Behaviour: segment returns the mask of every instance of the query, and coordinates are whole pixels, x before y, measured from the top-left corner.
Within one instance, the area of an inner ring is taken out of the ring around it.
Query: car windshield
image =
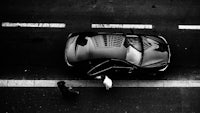
[[[127,38],[127,40],[128,44],[135,48],[137,50],[141,52],[142,51],[141,42],[139,38],[140,37],[131,37]]]

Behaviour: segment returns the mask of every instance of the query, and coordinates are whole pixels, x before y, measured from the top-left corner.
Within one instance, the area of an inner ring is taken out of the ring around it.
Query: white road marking
[[[0,26],[5,27],[23,27],[38,28],[65,28],[66,26],[66,24],[64,23],[20,23],[16,22],[18,23],[6,22],[2,22],[2,25]]]
[[[120,29],[118,28],[125,29],[153,29],[153,25],[149,24],[93,24],[92,23],[91,28],[117,28]]]
[[[200,80],[113,80],[113,87],[200,87]],[[0,87],[57,87],[57,82],[61,80],[0,80]],[[79,87],[104,87],[102,81],[98,80],[62,80],[66,82],[66,86]]]
[[[66,26],[66,24],[64,23],[24,23],[16,22],[18,23],[8,22],[2,22],[1,26],[4,27],[21,27],[38,28],[65,28]],[[124,29],[152,29],[155,27],[151,24],[91,24],[91,28],[107,28]],[[200,25],[178,25],[178,29],[183,30],[200,30]]]
[[[178,25],[178,29],[185,30],[200,30],[200,25]]]

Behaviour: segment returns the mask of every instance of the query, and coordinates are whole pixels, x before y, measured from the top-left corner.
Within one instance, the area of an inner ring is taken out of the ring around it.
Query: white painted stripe
[[[113,87],[200,87],[200,80],[114,80],[113,83]],[[61,80],[0,80],[0,87],[57,87],[57,82]],[[100,80],[63,80],[66,82],[66,86],[79,87],[104,87]]]
[[[185,30],[183,29],[188,30],[200,30],[200,25],[178,25],[178,29],[180,29]]]
[[[153,25],[149,24],[93,24],[92,23],[91,28],[114,28],[129,29],[153,29]]]
[[[2,22],[2,27],[24,27],[39,28],[65,28],[66,24],[64,23],[18,23],[6,22]]]

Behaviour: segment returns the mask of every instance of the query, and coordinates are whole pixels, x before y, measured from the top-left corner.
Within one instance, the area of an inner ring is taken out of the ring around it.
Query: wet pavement
[[[0,79],[11,79],[22,80],[20,79],[29,80],[52,80],[56,79],[61,80],[89,80],[93,79],[86,74],[87,71],[83,71],[86,73],[83,73],[79,68],[77,72],[77,68],[70,68],[65,65],[66,66],[56,66],[58,67],[52,66],[7,66],[0,68],[2,69],[0,72]],[[160,73],[161,74],[156,74],[140,73],[134,74],[134,73],[129,75],[123,74],[125,75],[120,75],[116,73],[113,78],[113,79],[120,80],[200,80],[200,68],[198,67],[175,67],[169,66],[169,67],[166,72]]]
[[[0,100],[1,109],[1,113],[47,113],[45,112],[54,113],[75,113],[80,112],[85,113],[92,112],[103,113],[101,112],[110,113],[199,113],[200,109],[199,110],[200,100],[200,95],[196,92],[200,92],[200,88],[114,88],[108,91],[103,88],[76,88],[80,91],[80,95],[76,97],[63,98],[61,94],[57,88],[0,88],[1,94]]]
[[[139,30],[137,29],[131,30],[136,34],[161,35],[166,38],[170,46],[172,55],[171,62],[167,71],[160,75],[156,76],[150,76],[145,74],[129,77],[116,77],[115,79],[124,80],[185,80],[200,80],[200,30],[179,30],[178,25],[183,24],[200,25],[200,1],[196,0],[167,0],[163,1],[151,0],[97,0],[62,0],[58,1],[52,0],[22,0],[18,1],[14,0],[3,0],[0,6],[2,10],[0,10],[1,15],[0,22],[25,22],[29,23],[40,22],[62,22],[66,24],[66,28],[62,29],[38,28],[6,28],[1,27],[0,40],[0,49],[1,53],[0,58],[1,65],[0,72],[0,80],[53,80],[57,79],[62,80],[90,80],[92,79],[74,69],[68,68],[64,60],[64,51],[68,33],[74,32],[90,31],[105,32],[117,32],[130,33],[131,29],[92,29],[90,24],[97,23],[108,23],[130,24],[134,23],[151,24],[154,26],[152,30]],[[0,87],[0,113],[59,113],[75,113],[80,112],[86,113],[90,112],[121,113],[200,113],[200,87],[144,87],[140,88],[122,87],[115,87],[108,91],[101,87],[76,87],[75,89],[79,90],[81,94],[76,97],[71,97],[63,98],[58,88],[49,88],[45,87],[41,88],[7,87]]]
[[[137,87],[113,87],[108,91],[103,87],[75,87],[74,89],[81,92],[80,94],[74,97],[74,96],[63,97],[60,91],[57,87],[50,88],[46,87],[8,87],[0,87],[0,107],[1,105],[0,113],[28,113],[26,112],[34,113],[67,113],[65,112],[72,113],[82,112],[85,113],[92,112],[103,113],[101,112],[110,113],[199,113],[200,111],[199,107],[200,103],[200,87]],[[1,80],[50,80],[61,79],[65,80],[69,79],[78,80],[85,80],[89,78],[83,77],[80,73],[73,77],[74,70],[69,74],[68,70],[66,74],[61,68],[58,69],[53,67],[49,68],[17,67],[16,70],[6,71],[7,73],[1,74]],[[199,73],[198,69],[194,69],[190,70],[186,68],[177,69],[171,73],[170,68],[167,72],[162,75],[162,80],[199,80]],[[141,78],[131,78],[134,80],[156,80],[156,78],[152,78],[147,77]],[[122,76],[120,80],[124,79]],[[8,73],[10,72],[10,76]]]

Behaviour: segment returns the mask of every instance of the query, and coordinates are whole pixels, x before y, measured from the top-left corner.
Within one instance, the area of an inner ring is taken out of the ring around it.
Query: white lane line
[[[200,30],[200,25],[178,25],[178,29],[183,30]]]
[[[200,87],[200,80],[114,80],[113,83],[113,87]],[[57,87],[57,82],[61,80],[0,80],[0,87]],[[66,82],[66,86],[79,87],[104,87],[100,80],[63,80]]]
[[[91,28],[116,28],[121,29],[119,28],[124,29],[153,29],[153,25],[149,24],[91,24]]]
[[[65,28],[66,26],[66,24],[64,23],[22,23],[16,22],[18,23],[6,22],[2,22],[1,26],[4,27],[23,27],[38,28]]]

